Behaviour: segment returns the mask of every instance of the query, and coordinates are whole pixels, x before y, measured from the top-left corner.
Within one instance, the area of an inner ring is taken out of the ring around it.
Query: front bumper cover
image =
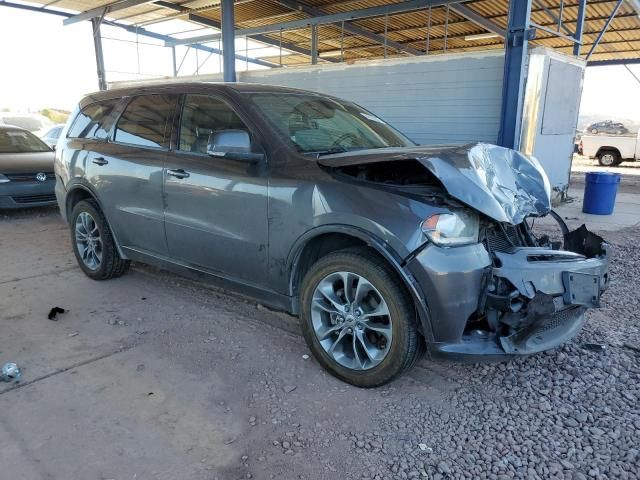
[[[0,184],[0,209],[9,209],[48,206],[56,205],[56,200],[54,195],[55,179],[48,179],[42,182],[36,180],[30,181],[11,182]]]
[[[598,306],[600,295],[608,286],[609,246],[603,242],[597,256],[590,258],[575,252],[543,248],[519,247],[508,253],[494,252],[494,261],[482,244],[449,249],[429,245],[411,259],[406,266],[422,288],[429,310],[430,330],[433,338],[427,338],[429,349],[433,355],[473,361],[534,353],[553,348],[574,337],[585,323],[585,309]],[[468,329],[470,319],[485,317],[492,329],[482,331]]]

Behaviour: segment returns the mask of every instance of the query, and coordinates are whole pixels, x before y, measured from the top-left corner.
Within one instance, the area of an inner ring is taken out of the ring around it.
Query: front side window
[[[236,113],[223,101],[213,97],[202,95],[186,95],[181,120],[179,150],[196,153],[206,153],[209,136],[216,131],[232,129],[248,130]]]
[[[105,139],[108,133],[105,129],[104,123],[107,117],[111,114],[118,103],[119,99],[115,99],[106,101],[94,103],[86,106],[79,112],[70,129],[67,136],[71,138],[86,138]]]
[[[251,100],[270,124],[300,152],[304,154],[324,154],[366,149],[413,146],[415,144],[381,119],[354,104],[347,102],[339,102],[331,98],[316,95],[292,93],[254,93],[249,95]]]
[[[116,129],[114,140],[118,142],[145,147],[162,148],[169,149],[171,127],[171,123],[176,103],[174,95],[153,94],[136,97],[130,102],[119,119]]]
[[[52,150],[48,146],[33,134],[25,130],[9,129],[0,129],[0,153],[15,153],[38,152],[43,152]]]

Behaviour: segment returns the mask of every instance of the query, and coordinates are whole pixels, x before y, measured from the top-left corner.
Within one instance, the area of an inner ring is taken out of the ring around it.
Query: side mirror
[[[207,154],[211,156],[251,163],[256,163],[263,160],[264,155],[260,153],[253,153],[251,150],[251,141],[248,131],[237,129],[229,129],[227,130],[219,130],[214,132],[209,136],[207,148]]]

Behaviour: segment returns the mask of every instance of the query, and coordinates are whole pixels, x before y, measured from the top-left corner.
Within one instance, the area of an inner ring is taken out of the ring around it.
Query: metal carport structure
[[[334,63],[393,57],[435,55],[445,53],[505,49],[505,60],[499,143],[511,147],[516,143],[516,123],[524,87],[524,69],[528,45],[542,45],[586,60],[588,65],[608,65],[640,62],[640,0],[346,0],[330,2],[323,0],[174,0],[128,0],[92,2],[83,0],[49,0],[29,2],[0,1],[0,5],[60,16],[66,25],[84,21],[92,22],[99,85],[102,90],[107,87],[100,29],[101,25],[107,25],[161,41],[172,53],[175,76],[177,72],[175,50],[178,45],[223,56],[224,81],[236,81],[235,64],[236,59],[268,67],[278,68],[323,62]],[[214,29],[212,33],[189,38],[182,38],[154,32],[144,27],[174,19],[179,19]],[[286,56],[254,58],[236,51],[234,41],[239,36],[286,51]]]

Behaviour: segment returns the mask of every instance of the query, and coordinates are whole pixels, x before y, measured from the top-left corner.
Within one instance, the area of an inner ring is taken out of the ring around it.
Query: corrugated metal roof
[[[383,37],[386,29],[388,40],[425,52],[428,44],[430,54],[461,51],[473,51],[502,48],[504,42],[500,37],[478,40],[465,40],[467,36],[488,33],[485,29],[446,7],[426,9],[380,17],[361,19],[349,22]],[[204,0],[171,0],[179,9],[162,6],[163,2],[151,2],[107,14],[107,18],[129,24],[140,25],[177,18],[186,20],[189,12],[214,20],[220,21],[220,1]],[[640,17],[628,3],[624,2],[593,55],[591,60],[640,59]],[[329,56],[351,62],[360,59],[371,59],[386,56],[406,55],[389,46],[385,49],[384,45],[343,30],[339,25],[322,25],[318,28],[320,57]],[[235,2],[236,28],[249,28],[307,18],[309,14],[285,7],[277,0],[240,0]],[[556,22],[541,6],[543,5],[556,16],[560,16],[561,4],[563,25],[571,31],[575,30],[579,0],[534,0],[531,21],[552,29],[558,29]],[[588,52],[615,6],[617,0],[589,0],[585,20],[582,53]],[[328,14],[398,3],[404,0],[298,0],[298,4],[319,9]],[[471,0],[463,4],[502,28],[506,28],[509,0]],[[275,42],[289,43],[310,50],[311,29],[306,27],[267,35]],[[114,0],[88,1],[84,0],[30,1],[30,3],[56,8],[83,11],[113,3]],[[572,52],[572,42],[542,30],[537,30],[537,38],[531,43],[550,47],[568,53]],[[287,65],[310,63],[307,55],[293,54],[281,57]],[[280,61],[279,57],[266,60]],[[427,23],[432,26],[427,32]]]

